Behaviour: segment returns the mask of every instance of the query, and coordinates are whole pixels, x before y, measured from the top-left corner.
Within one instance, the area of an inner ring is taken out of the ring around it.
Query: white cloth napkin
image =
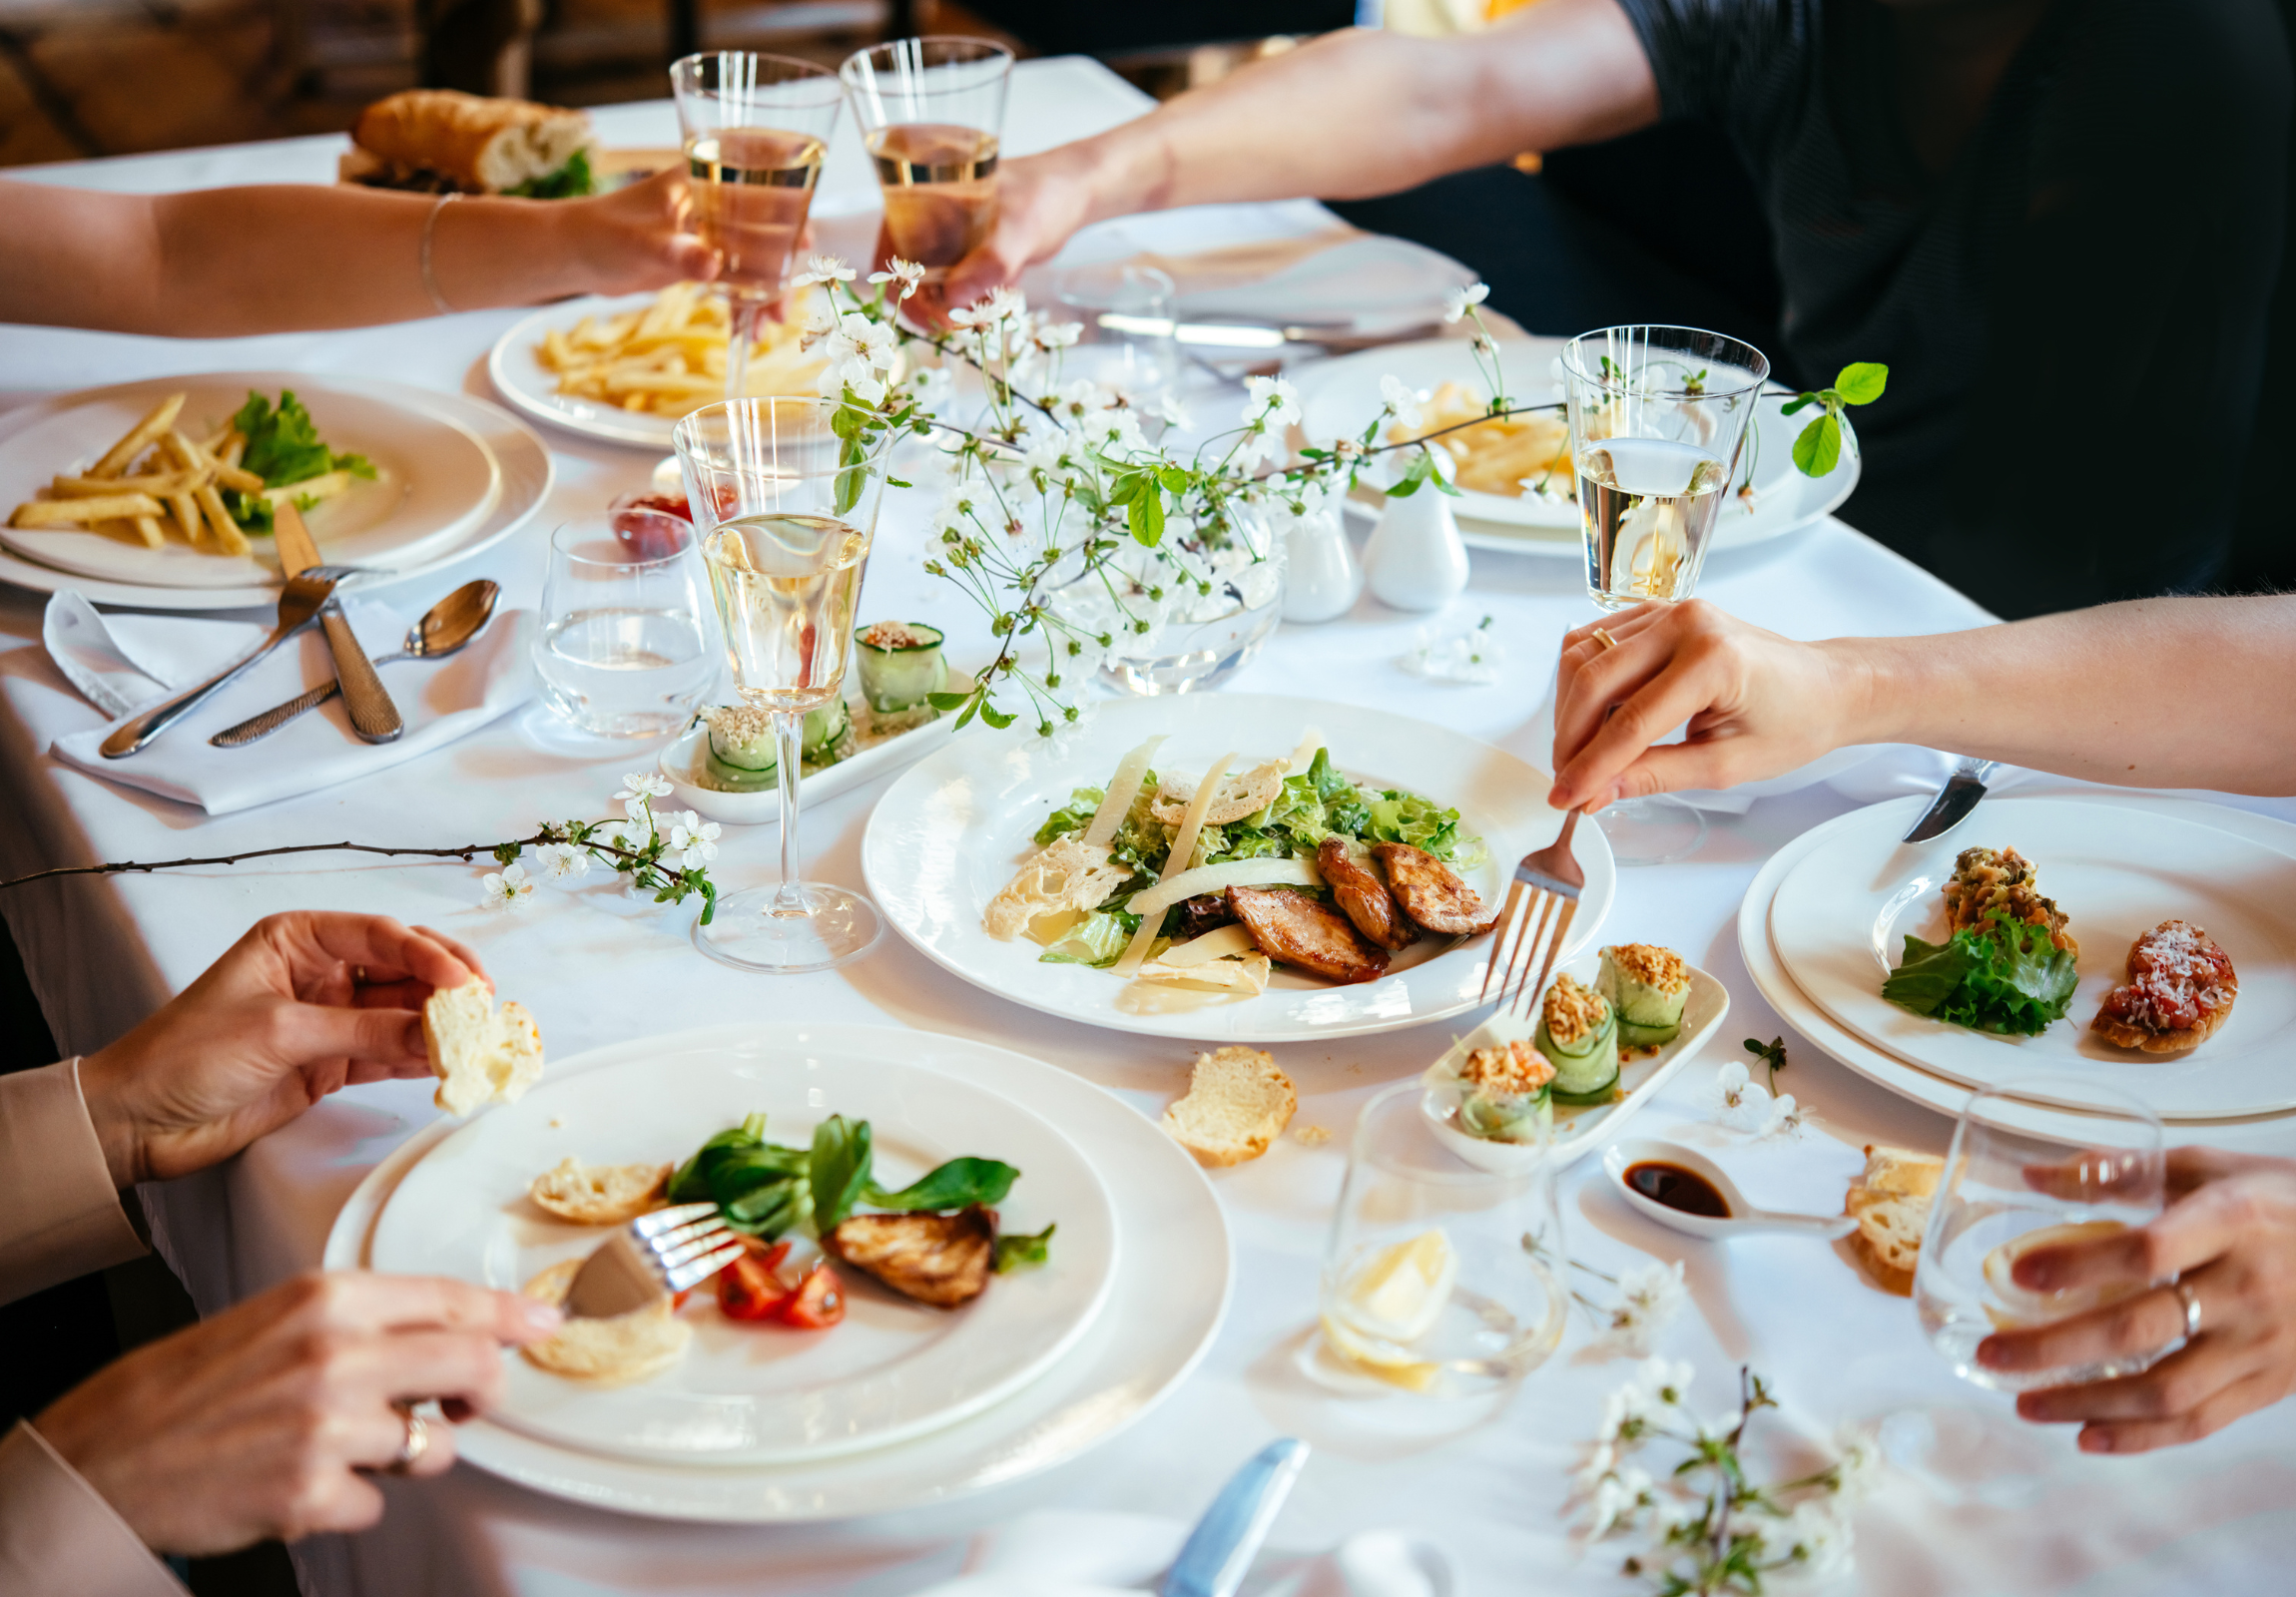
[[[931,1586],[918,1597],[1137,1597],[1154,1589],[1184,1543],[1189,1527],[1178,1521],[1132,1514],[1048,1510],[1025,1514],[974,1538],[961,1577]],[[1447,1557],[1434,1543],[1399,1532],[1374,1530],[1352,1536],[1326,1555],[1302,1558],[1263,1553],[1241,1588],[1246,1597],[1453,1597],[1456,1586]]]
[[[1945,786],[1964,757],[1918,746],[1874,746],[1870,758],[1851,770],[1829,777],[1829,785],[1843,796],[1869,804],[1907,796],[1935,797]],[[1984,779],[1990,795],[2032,780],[2036,774],[2022,767],[1999,766]]]
[[[1261,281],[1192,290],[1183,282],[1179,299],[1183,316],[1197,319],[1234,317],[1317,324],[1337,323],[1367,334],[1387,332],[1436,318],[1441,312],[1446,291],[1475,280],[1471,269],[1435,251],[1398,238],[1365,235],[1304,257]]]
[[[339,698],[253,745],[230,750],[211,747],[208,738],[334,675],[324,639],[315,626],[277,651],[134,756],[114,762],[98,753],[104,738],[131,714],[244,658],[271,633],[268,625],[133,613],[101,616],[83,596],[67,589],[54,594],[44,616],[44,643],[63,676],[110,718],[105,727],[57,739],[53,754],[78,769],[222,814],[367,776],[450,743],[524,704],[535,692],[528,659],[532,612],[499,613],[479,639],[441,662],[407,662],[382,668],[383,678],[407,729],[393,744],[369,745],[355,737]],[[361,645],[375,658],[398,651],[414,617],[377,602],[350,599],[344,610]]]

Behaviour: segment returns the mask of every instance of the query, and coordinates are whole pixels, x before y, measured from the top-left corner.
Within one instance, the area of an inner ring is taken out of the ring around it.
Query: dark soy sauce
[[[1647,1161],[1630,1165],[1624,1173],[1624,1180],[1634,1191],[1659,1204],[1695,1216],[1718,1219],[1730,1218],[1730,1208],[1720,1192],[1703,1176],[1692,1170],[1669,1163]]]

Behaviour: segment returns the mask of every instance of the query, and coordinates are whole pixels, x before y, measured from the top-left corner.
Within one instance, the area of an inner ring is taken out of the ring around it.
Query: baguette
[[[337,165],[340,181],[374,186],[485,195],[505,193],[558,172],[594,142],[587,115],[517,100],[480,97],[451,90],[410,90],[368,105],[352,131],[353,149]]]
[[[1854,1253],[1877,1284],[1895,1295],[1910,1297],[1934,1196],[1945,1166],[1943,1160],[1911,1150],[1867,1145],[1867,1169],[1850,1185],[1844,1212],[1858,1221],[1858,1229],[1849,1239]]]
[[[1189,1092],[1166,1109],[1162,1127],[1203,1164],[1216,1167],[1232,1166],[1261,1156],[1288,1125],[1298,1106],[1294,1086],[1265,1051],[1230,1045],[1199,1056],[1193,1068]]]
[[[675,1316],[672,1298],[665,1296],[639,1309],[613,1318],[572,1318],[552,1336],[520,1347],[521,1355],[540,1369],[598,1386],[626,1385],[661,1372],[682,1358],[693,1336],[692,1327]],[[523,1297],[562,1306],[585,1259],[568,1259],[549,1267],[523,1286]]]
[[[491,990],[482,981],[474,980],[462,987],[435,991],[423,1006],[423,1030],[430,1066],[439,1083],[433,1096],[438,1109],[459,1117],[489,1102],[514,1102],[542,1075],[543,1049],[538,1030],[524,1006],[508,1001],[496,1011]]]
[[[673,1167],[669,1165],[588,1166],[571,1155],[532,1182],[529,1193],[536,1205],[552,1215],[581,1225],[612,1225],[625,1223],[651,1211],[665,1198]]]

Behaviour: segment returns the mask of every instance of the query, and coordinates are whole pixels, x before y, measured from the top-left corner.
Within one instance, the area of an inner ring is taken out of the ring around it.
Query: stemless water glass
[[[671,76],[689,174],[689,192],[698,234],[724,258],[717,284],[729,300],[730,325],[726,380],[727,398],[745,397],[748,362],[759,316],[786,293],[792,263],[842,102],[838,78],[819,65],[791,58],[726,50],[685,57],[672,65]]]
[[[1122,393],[1140,414],[1143,427],[1154,438],[1164,427],[1159,411],[1164,400],[1178,397],[1182,355],[1175,333],[1176,288],[1172,277],[1158,268],[1123,263],[1104,263],[1066,268],[1056,273],[1052,287],[1061,320],[1074,320],[1082,326],[1080,341],[1063,358],[1062,376],[1081,376]]]
[[[2163,1212],[2165,1168],[2160,1117],[2143,1103],[2087,1078],[2034,1076],[1976,1094],[1960,1117],[1918,1261],[1914,1292],[1923,1330],[1960,1376],[1985,1387],[2018,1390],[2082,1383],[2140,1372],[2179,1343],[2088,1364],[2037,1371],[2003,1371],[1977,1362],[1976,1346],[1993,1332],[2046,1325],[2149,1290],[2151,1283],[2115,1283],[2055,1293],[2034,1292],[2015,1283],[2010,1269],[2022,1252],[2048,1243],[2080,1241],[2146,1225]],[[2061,1130],[2020,1130],[2034,1122],[2033,1098],[2081,1103],[2084,1112],[2054,1117]]]
[[[577,518],[553,533],[533,658],[545,703],[564,720],[591,735],[620,738],[664,737],[683,727],[717,678],[719,666],[710,646],[708,610],[702,598],[691,525],[678,517],[623,510],[615,515]]]
[[[1481,1396],[1517,1380],[1552,1353],[1563,1333],[1568,1293],[1556,1274],[1564,1250],[1546,1129],[1535,1144],[1509,1145],[1495,1169],[1469,1163],[1447,1146],[1422,1104],[1427,1090],[1417,1079],[1385,1089],[1369,1102],[1359,1123],[1321,1277],[1321,1326],[1325,1356],[1344,1368],[1404,1390],[1439,1397]]]
[[[704,561],[738,691],[774,719],[782,815],[781,883],[726,898],[710,926],[695,926],[696,945],[716,959],[747,969],[790,973],[828,968],[864,953],[882,932],[880,916],[867,898],[850,887],[800,879],[798,831],[802,729],[805,714],[840,698],[853,638],[856,606],[883,487],[881,457],[852,460],[831,426],[837,400],[775,396],[706,405],[677,424],[672,437],[701,537]]]
[[[1740,340],[1691,327],[1622,324],[1582,334],[1567,343],[1560,358],[1590,597],[1607,612],[1651,601],[1682,601],[1693,596],[1715,524],[1738,470],[1740,452],[1770,365],[1765,355]],[[1620,864],[1652,864],[1686,856],[1702,846],[1707,830],[1703,813],[1677,800],[1660,798],[1622,800],[1599,810],[1600,823]]]
[[[927,280],[935,282],[985,239],[995,216],[995,178],[1012,54],[1005,46],[975,38],[929,37],[896,40],[855,53],[839,70],[880,183],[887,245],[892,256],[922,265]]]

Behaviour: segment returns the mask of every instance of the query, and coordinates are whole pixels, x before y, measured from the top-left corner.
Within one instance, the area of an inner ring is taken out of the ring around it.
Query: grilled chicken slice
[[[1420,848],[1404,843],[1379,843],[1372,850],[1387,867],[1390,889],[1410,919],[1433,933],[1457,936],[1470,935],[1487,929],[1496,918],[1495,911],[1487,911],[1476,893],[1441,860]]]
[[[1343,911],[1367,940],[1392,951],[1401,950],[1417,938],[1418,928],[1403,915],[1367,849],[1335,834],[1324,840],[1317,853],[1317,865]]]
[[[1261,949],[1273,959],[1342,982],[1372,981],[1385,972],[1389,963],[1389,953],[1367,941],[1346,916],[1313,897],[1297,892],[1236,886],[1227,889],[1232,907]]]
[[[989,1285],[997,1226],[993,1213],[975,1204],[955,1214],[873,1214],[851,1217],[823,1238],[824,1247],[832,1256],[868,1274],[898,1294],[934,1307],[952,1310],[981,1295]]]

